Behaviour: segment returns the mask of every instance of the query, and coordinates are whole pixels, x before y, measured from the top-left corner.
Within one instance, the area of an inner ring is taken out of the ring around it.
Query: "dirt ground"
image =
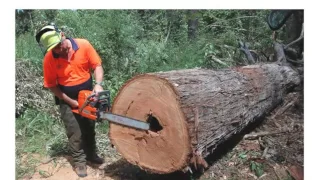
[[[25,177],[22,179],[40,179],[57,180],[66,179],[70,180],[77,179],[82,179],[121,180],[128,179],[132,180],[145,179],[199,179],[203,180],[207,179],[218,180],[241,180],[245,179],[252,180],[256,179],[267,180],[303,180],[304,154],[304,130],[303,97],[302,93],[292,93],[287,96],[282,104],[260,122],[251,126],[241,134],[235,137],[219,147],[215,153],[206,159],[210,167],[201,172],[185,173],[181,172],[177,172],[165,175],[150,174],[127,162],[110,147],[108,156],[104,157],[107,163],[100,166],[88,165],[88,176],[84,178],[79,178],[72,169],[70,156],[62,156],[51,159],[49,161],[44,159],[36,168],[36,173],[29,177]],[[260,134],[260,137],[251,137],[247,135]]]

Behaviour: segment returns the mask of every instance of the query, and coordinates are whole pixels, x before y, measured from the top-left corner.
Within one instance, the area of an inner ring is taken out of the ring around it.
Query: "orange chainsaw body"
[[[91,102],[95,101],[94,100],[93,92],[90,90],[82,90],[79,92],[78,99],[78,105],[79,109],[74,109],[72,110],[73,112],[81,115],[82,116],[92,120],[97,120],[97,114],[98,110]]]

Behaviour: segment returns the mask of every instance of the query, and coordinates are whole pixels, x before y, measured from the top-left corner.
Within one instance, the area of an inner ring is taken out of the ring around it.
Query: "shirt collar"
[[[75,41],[75,40],[71,38],[67,38],[65,39],[69,39],[71,42],[73,50],[76,51],[80,48],[79,47]],[[52,54],[54,58],[59,58],[59,54],[57,54],[52,51]]]

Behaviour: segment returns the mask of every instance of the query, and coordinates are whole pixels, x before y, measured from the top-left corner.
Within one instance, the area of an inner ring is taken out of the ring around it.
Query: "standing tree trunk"
[[[254,65],[221,70],[195,69],[164,72],[140,75],[133,78],[123,85],[113,103],[112,113],[151,122],[151,131],[142,131],[110,123],[109,137],[112,143],[123,157],[131,163],[145,170],[157,173],[168,173],[183,169],[191,164],[197,167],[206,165],[204,158],[213,152],[217,146],[242,130],[248,125],[272,110],[279,104],[286,93],[292,88],[300,84],[299,74],[289,67],[272,64]]]
[[[194,40],[196,37],[196,32],[198,28],[198,21],[197,14],[197,10],[189,10],[187,11],[188,23],[188,37],[190,40]]]
[[[285,29],[286,39],[286,44],[288,44],[293,41],[297,39],[300,36],[302,28],[303,28],[304,16],[304,11],[302,10],[294,10],[292,15],[291,16],[287,21],[285,24],[286,25]],[[304,51],[304,43],[302,40],[292,47],[294,47],[295,48],[299,55]]]

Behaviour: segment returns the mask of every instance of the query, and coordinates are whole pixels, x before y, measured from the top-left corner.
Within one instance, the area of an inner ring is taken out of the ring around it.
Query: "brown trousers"
[[[71,111],[71,107],[67,104],[64,101],[60,100],[60,108],[61,118],[63,121],[65,126],[66,132],[68,139],[68,144],[75,166],[84,165],[86,164],[86,158],[95,155],[96,151],[95,130],[95,121],[85,118]]]

